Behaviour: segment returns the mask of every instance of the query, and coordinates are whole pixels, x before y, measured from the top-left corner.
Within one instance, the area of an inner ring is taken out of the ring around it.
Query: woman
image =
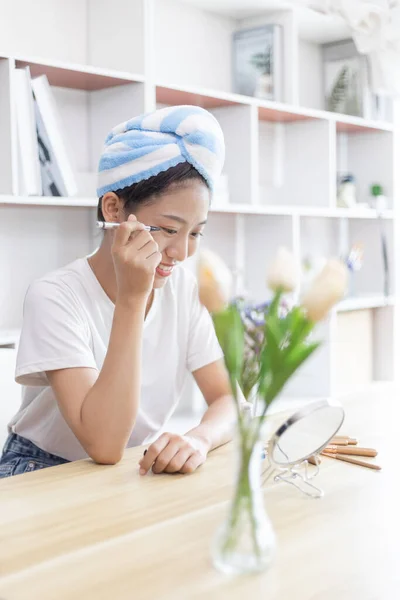
[[[206,223],[212,187],[222,168],[224,156],[223,133],[213,115],[198,107],[182,106],[162,109],[133,119],[114,128],[107,138],[99,166],[98,220],[121,224],[117,229],[105,231],[103,240],[96,252],[46,276],[31,285],[25,298],[23,325],[16,366],[16,381],[23,385],[22,406],[9,425],[9,434],[0,463],[0,478],[87,457],[101,464],[115,464],[120,460],[126,447],[151,443],[140,463],[140,472],[190,473],[204,462],[209,451],[230,439],[234,413],[228,378],[210,316],[199,303],[196,281],[189,271],[179,265],[196,251]],[[175,409],[188,372],[192,373],[208,405],[201,423],[183,436],[167,433],[157,436]],[[150,233],[145,225],[159,229]]]

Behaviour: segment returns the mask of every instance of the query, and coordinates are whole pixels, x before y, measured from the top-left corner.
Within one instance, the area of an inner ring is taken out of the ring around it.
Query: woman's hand
[[[207,454],[210,449],[206,442],[194,436],[185,435],[183,436],[171,433],[164,433],[149,447],[145,455],[139,462],[141,475],[145,475],[151,467],[154,474],[165,473],[191,473],[196,470],[199,466],[205,462]]]
[[[162,258],[157,245],[150,233],[144,229],[144,225],[138,222],[134,215],[130,215],[127,221],[121,224],[115,232],[112,248],[112,255],[115,268],[117,283],[117,298],[122,300],[140,297],[148,297],[152,289],[155,275],[155,270]]]

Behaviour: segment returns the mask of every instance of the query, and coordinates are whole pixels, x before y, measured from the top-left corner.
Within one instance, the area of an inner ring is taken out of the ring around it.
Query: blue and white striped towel
[[[186,161],[193,165],[204,178],[211,189],[222,170],[225,154],[224,138],[220,125],[211,113],[197,106],[175,106],[165,108],[136,117],[115,127],[106,138],[104,149],[99,162],[98,185],[97,193],[99,197],[110,191],[121,189],[160,173],[178,164]]]

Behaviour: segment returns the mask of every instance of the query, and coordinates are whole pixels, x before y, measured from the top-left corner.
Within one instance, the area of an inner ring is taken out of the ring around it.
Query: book
[[[77,194],[77,186],[74,173],[65,143],[62,125],[53,94],[46,75],[42,75],[32,80],[32,87],[34,95],[34,102],[41,169],[43,190],[43,195],[60,196],[73,196]]]
[[[30,69],[27,67],[23,69],[15,69],[13,74],[15,97],[19,162],[19,185],[21,195],[36,196],[42,195],[42,189],[41,176],[35,118],[34,101],[31,84]]]
[[[233,73],[234,91],[237,93],[269,100],[283,101],[283,41],[282,26],[274,24],[268,24],[260,27],[236,31],[233,35]]]
[[[43,196],[66,196],[67,192],[65,187],[63,181],[48,135],[41,116],[36,99],[34,99],[34,105],[38,146],[39,158],[41,174],[42,188],[42,192]]]

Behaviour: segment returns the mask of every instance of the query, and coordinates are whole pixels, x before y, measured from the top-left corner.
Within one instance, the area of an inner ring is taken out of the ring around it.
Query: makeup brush
[[[378,453],[375,449],[369,448],[354,447],[333,445],[328,445],[323,449],[331,453],[340,454],[361,456],[370,457],[376,457]]]
[[[324,456],[334,459],[364,467],[375,470],[381,470],[380,466],[375,464],[348,457],[340,454],[332,454],[324,450],[321,454]]]

